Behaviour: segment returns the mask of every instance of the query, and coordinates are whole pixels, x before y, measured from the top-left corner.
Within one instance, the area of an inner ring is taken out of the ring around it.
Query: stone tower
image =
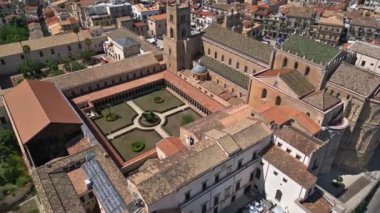
[[[167,64],[167,69],[174,72],[179,71],[185,69],[191,69],[192,61],[192,48],[191,41],[190,12],[190,8],[188,4],[183,3],[181,4],[173,4],[167,6],[167,33],[164,37],[164,57]]]

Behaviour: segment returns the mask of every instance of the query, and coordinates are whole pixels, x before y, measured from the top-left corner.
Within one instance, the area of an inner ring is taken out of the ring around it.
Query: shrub
[[[148,123],[153,123],[157,122],[159,118],[158,118],[156,114],[155,114],[151,111],[147,111],[143,113],[142,116]]]
[[[117,115],[113,113],[110,113],[106,115],[106,121],[114,121],[118,119],[118,115]]]
[[[64,68],[68,71],[72,72],[84,69],[85,67],[86,69],[86,66],[76,61],[72,61],[64,64]]]
[[[139,140],[140,141],[136,141],[131,144],[131,148],[133,152],[138,152],[142,151],[145,147],[145,143],[144,142]]]
[[[164,99],[160,97],[156,96],[158,97],[154,97],[154,103],[163,103],[164,101]]]
[[[182,116],[181,125],[185,125],[190,123],[194,121],[194,119],[192,115],[184,115]]]
[[[16,180],[16,185],[19,186],[23,186],[29,182],[30,180],[31,179],[27,176],[21,175],[23,176],[19,176]]]

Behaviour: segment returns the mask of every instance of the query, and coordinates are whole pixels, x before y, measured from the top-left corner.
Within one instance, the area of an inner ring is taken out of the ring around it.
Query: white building
[[[139,3],[141,4],[136,4],[132,6],[132,12],[135,19],[144,20],[151,16],[160,14],[160,8],[158,4],[155,4],[151,6],[144,6],[146,5]]]
[[[100,2],[96,4],[87,6],[82,8],[84,16],[82,19],[82,24],[87,27],[89,27],[101,25],[105,26],[113,24],[117,18],[131,15],[132,11],[132,5],[125,0],[113,0],[111,1],[113,2],[109,3]]]
[[[357,56],[356,57],[355,65],[364,69],[380,74],[380,47],[365,42],[359,41],[357,41],[348,49]]]
[[[108,37],[108,41],[104,42],[103,47],[104,45],[104,51],[106,55],[116,61],[124,60],[126,58],[136,55],[140,53],[140,44],[131,38],[127,37],[114,39]]]
[[[163,139],[157,146],[157,152],[161,159],[150,163],[128,178],[128,188],[134,199],[142,204],[147,212],[163,212],[173,210],[184,213],[199,212],[217,212],[231,210],[232,203],[253,191],[265,196],[269,200],[288,212],[308,212],[308,206],[302,202],[315,193],[315,185],[317,178],[313,173],[318,171],[318,163],[322,163],[324,151],[323,146],[324,142],[306,135],[301,132],[290,127],[285,127],[274,134],[272,130],[262,122],[250,118],[250,108],[245,105],[241,105],[221,111],[182,127],[180,131],[180,146],[174,145],[175,141]],[[333,207],[322,197],[330,211]],[[172,151],[176,148],[184,146],[178,150]]]

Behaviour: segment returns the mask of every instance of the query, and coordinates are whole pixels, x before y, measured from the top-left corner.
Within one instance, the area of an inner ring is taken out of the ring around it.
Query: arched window
[[[310,72],[310,67],[306,67],[305,72],[305,74],[303,75],[308,76]]]
[[[261,94],[261,98],[264,99],[267,97],[267,90],[265,89],[263,89]]]
[[[282,67],[286,67],[288,62],[288,59],[286,58],[283,59]]]
[[[170,38],[173,38],[174,36],[174,32],[172,28],[170,28]]]
[[[309,117],[310,117],[310,113],[308,112],[305,114]]]
[[[294,69],[298,69],[298,62],[295,62],[293,67]]]
[[[215,50],[214,57],[216,60],[217,58],[217,52]]]
[[[275,105],[280,105],[281,103],[281,99],[278,95],[275,100]]]
[[[282,197],[282,192],[279,190],[276,191],[275,199],[280,202]]]
[[[221,56],[221,61],[224,62],[224,55]]]
[[[331,90],[330,92],[331,96],[334,92],[334,90]]]
[[[208,55],[212,54],[211,53],[211,51],[209,47],[208,49]]]
[[[346,99],[348,99],[346,100],[350,99],[350,95],[347,95]]]

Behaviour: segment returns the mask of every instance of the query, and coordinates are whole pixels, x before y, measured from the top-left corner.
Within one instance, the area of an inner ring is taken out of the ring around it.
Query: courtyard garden
[[[184,105],[184,103],[172,94],[166,90],[165,89],[161,89],[140,97],[139,97],[133,100],[139,107],[145,111],[153,111],[162,113],[174,108]]]
[[[94,119],[94,121],[122,158],[126,161],[143,153],[154,148],[159,141],[163,138],[171,136],[179,136],[179,132],[180,127],[200,118],[201,116],[182,101],[165,89],[161,89],[145,95],[113,105],[106,105],[96,110],[100,116]]]
[[[118,137],[111,141],[112,145],[116,148],[122,158],[126,161],[143,153],[151,149],[155,148],[156,143],[163,138],[154,130],[141,130],[136,128],[129,132],[119,137]]]
[[[163,125],[163,129],[169,134],[173,136],[179,136],[180,131],[180,127],[192,122],[202,117],[192,109],[187,109],[185,110],[169,116],[168,115],[166,123]]]
[[[108,134],[115,131],[133,124],[133,120],[137,115],[137,113],[129,106],[125,103],[122,103],[111,106],[107,106],[98,113],[101,114],[101,117],[94,120],[94,121],[104,134]]]

